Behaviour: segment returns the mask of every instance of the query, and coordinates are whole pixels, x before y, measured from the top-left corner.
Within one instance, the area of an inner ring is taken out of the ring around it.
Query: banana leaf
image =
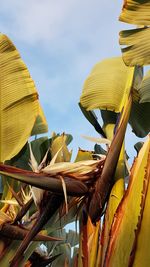
[[[120,21],[132,24],[139,25],[150,25],[150,4],[149,0],[124,0],[124,2],[123,6],[122,11],[119,18]]]
[[[38,115],[36,119],[35,123],[32,129],[31,136],[40,134],[45,133],[49,132],[48,131],[48,127],[46,119],[43,111],[41,106],[39,105]]]
[[[123,62],[121,57],[115,57],[117,58],[112,58],[104,60],[96,64],[85,82],[80,100],[81,105],[87,110],[99,109],[113,111],[117,112],[121,112],[123,106],[124,100],[127,96],[131,88],[134,72],[134,68],[125,66]]]
[[[101,108],[101,114],[103,119],[104,125],[110,123],[116,123],[119,118],[120,111],[127,96],[129,91],[132,90],[132,94],[133,102],[131,110],[131,114],[129,118],[129,122],[131,126],[134,133],[139,137],[145,137],[149,133],[150,129],[150,122],[149,118],[150,114],[150,106],[149,73],[144,77],[142,82],[143,73],[142,68],[136,66],[135,70],[130,67],[125,67],[121,59],[122,58],[113,58],[111,59],[105,60],[97,64],[93,69],[91,73],[85,82],[82,94],[80,100],[83,107],[87,110],[91,110],[97,108]]]
[[[93,126],[97,132],[103,136],[105,139],[106,137],[106,136],[98,121],[98,119],[95,113],[93,112],[95,111],[87,110],[80,104],[82,103],[79,103],[79,106],[83,114],[86,118]]]
[[[90,151],[86,151],[81,149],[79,149],[76,157],[75,162],[86,160],[92,160],[93,158],[92,154],[94,154]]]
[[[143,215],[145,211],[145,199],[149,200],[149,195],[147,195],[147,190],[149,183],[150,176],[149,175],[149,165],[150,141],[150,137],[148,137],[144,145],[140,151],[136,159],[132,168],[128,188],[116,212],[111,230],[109,246],[105,256],[105,261],[104,266],[113,266],[118,267],[123,266],[132,266],[127,264],[131,263],[131,259],[133,263],[135,245],[137,242],[138,234],[141,228],[141,223],[143,223]],[[142,255],[140,260],[144,263],[135,266],[149,266],[144,264],[149,257],[149,253],[145,259]],[[145,222],[145,227],[149,232],[149,228]],[[143,238],[148,240],[148,231],[147,236],[143,236]],[[143,248],[146,249],[146,242]],[[139,250],[136,251],[139,252]]]
[[[142,193],[144,193],[143,197],[141,217],[141,221],[139,222],[137,231],[136,232],[136,239],[132,249],[132,253],[130,263],[134,267],[142,266],[147,267],[149,266],[150,258],[150,254],[149,241],[150,231],[149,227],[150,223],[150,212],[149,214],[150,206],[150,200],[149,202],[150,196],[150,166],[149,161],[150,163],[150,157],[148,157],[147,166],[145,173],[145,184],[146,182],[148,183],[147,187],[149,187],[146,189],[144,188]],[[149,149],[149,154],[150,152],[150,147]]]
[[[25,145],[17,155],[10,160],[5,162],[8,165],[14,166],[18,168],[20,168],[26,170],[31,170],[30,166],[29,165],[30,156],[29,143],[26,143]],[[50,139],[49,139],[46,137],[41,137],[39,138],[34,140],[30,143],[31,145],[32,151],[38,164],[40,164],[40,163],[44,157],[50,146]],[[49,156],[49,160],[50,160],[50,156],[48,155]]]
[[[145,103],[150,102],[150,71],[148,71],[144,77],[141,84],[140,85],[138,89],[138,90],[140,97],[140,103]]]
[[[20,57],[19,53],[14,45],[6,35],[0,34],[0,63],[1,61],[0,69],[1,73],[0,86],[0,145],[0,162],[10,159],[16,155],[20,151],[27,141],[30,136],[37,117],[39,113],[39,105],[38,94],[34,83],[32,79],[26,66]]]
[[[145,142],[137,142],[134,146],[135,149],[137,153],[138,154],[144,143]]]
[[[131,125],[132,129],[132,130],[136,135],[137,136],[142,138],[146,136],[150,131],[150,102],[144,103],[138,104],[140,103],[133,102],[132,106],[131,113],[129,120],[129,124]]]
[[[52,139],[51,150],[51,157],[53,158],[57,152],[61,149],[61,150],[57,157],[55,162],[69,162],[71,159],[72,151],[69,151],[67,147],[67,142],[68,136],[63,133],[62,135],[58,136],[53,140]],[[69,142],[70,144],[70,139]]]
[[[131,67],[132,66],[138,65],[141,66],[150,64],[150,45],[148,39],[149,41],[150,35],[150,28],[144,27],[142,28],[134,29],[121,31],[120,34],[120,39],[119,41],[120,45],[126,46],[121,49],[123,54],[122,56],[124,61],[126,65]]]
[[[58,254],[62,254],[53,262],[52,266],[55,267],[61,266],[64,267],[68,267],[70,266],[71,256],[71,248],[69,243],[65,243],[67,244],[63,244],[56,246],[53,252],[53,254],[54,256]]]

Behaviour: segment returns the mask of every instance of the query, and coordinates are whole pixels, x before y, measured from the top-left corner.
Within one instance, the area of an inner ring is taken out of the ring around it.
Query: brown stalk
[[[39,217],[37,219],[33,226],[29,232],[26,236],[17,250],[15,255],[10,263],[10,267],[17,267],[23,256],[23,254],[26,249],[30,243],[37,234],[43,227],[55,212],[59,207],[63,201],[65,199],[61,196],[52,194],[49,194],[46,203],[47,201],[47,203],[41,212]]]
[[[63,194],[63,191],[62,184],[59,178],[55,177],[51,177],[48,175],[41,173],[37,173],[30,171],[28,171],[10,166],[2,164],[0,164],[0,173],[8,176],[13,178],[14,179],[31,185],[42,189],[51,191],[55,193],[59,193]],[[68,196],[80,196],[84,195],[89,192],[88,191],[88,187],[82,182],[76,179],[71,178],[67,177],[64,177],[64,179]]]
[[[8,239],[15,240],[22,240],[26,237],[25,236],[31,231],[18,226],[15,226],[7,223],[3,225],[0,231],[0,236]],[[39,234],[32,239],[35,241],[62,241],[62,239],[60,238],[47,236],[45,235]]]
[[[21,200],[19,196],[13,189],[10,185],[8,185],[10,192],[11,190],[12,195],[16,200],[21,207],[24,205],[22,200]]]
[[[33,198],[31,198],[27,203],[23,205],[21,209],[18,213],[13,223],[14,224],[15,224],[21,220],[30,208],[33,203]]]
[[[115,134],[115,136],[112,142],[107,155],[106,158],[102,172],[101,176],[99,178],[96,183],[95,188],[94,194],[92,196],[89,208],[89,214],[91,218],[91,221],[95,224],[96,221],[98,221],[102,213],[110,192],[113,185],[113,177],[117,164],[122,145],[124,138],[127,124],[130,112],[130,109],[132,101],[131,94],[128,101],[128,104],[124,113],[122,111],[122,114],[124,114],[124,117],[120,116],[121,125],[119,122],[119,126]]]

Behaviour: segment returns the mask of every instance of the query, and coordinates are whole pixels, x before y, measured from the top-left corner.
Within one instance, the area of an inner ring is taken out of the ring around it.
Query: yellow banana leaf
[[[148,188],[146,193],[145,191],[145,196],[143,196],[143,206],[144,210],[142,214],[141,223],[138,228],[137,235],[137,239],[136,245],[137,246],[133,247],[134,262],[132,259],[133,263],[133,267],[143,266],[145,267],[149,267],[150,263],[150,248],[149,244],[150,234],[150,157],[149,155],[148,162],[146,172],[145,183],[148,183]]]
[[[91,267],[95,267],[96,265],[97,256],[99,245],[100,226],[100,221],[96,223],[95,227],[93,224],[92,224],[89,216],[84,214],[84,212],[83,211],[80,222],[80,234],[79,247],[78,266],[81,267],[87,267],[87,266]]]
[[[56,154],[60,149],[60,152],[59,152],[55,162],[69,162],[71,159],[72,151],[69,151],[66,144],[67,137],[68,136],[63,133],[63,134],[57,137],[52,141],[51,149],[51,153],[52,159]]]
[[[80,220],[80,242],[79,247],[78,266],[81,267],[88,267],[86,266],[92,267],[96,267],[97,257],[98,256],[98,260],[100,260],[100,255],[97,255],[100,251],[99,250],[99,244],[100,226],[100,221],[96,223],[95,227],[93,224],[92,225],[89,215],[86,221],[85,222],[82,215],[82,223]]]
[[[85,150],[79,149],[76,157],[75,162],[86,160],[93,160],[92,153],[91,151],[87,151]]]
[[[42,108],[40,104],[39,105],[39,110],[34,126],[32,130],[31,135],[35,135],[44,133],[48,132],[48,127],[46,119]]]
[[[144,79],[141,86],[142,76],[143,76],[141,67],[129,68],[124,65],[121,58],[111,58],[113,59],[108,59],[96,64],[91,73],[85,82],[82,94],[80,100],[81,104],[85,110],[91,110],[100,107],[104,124],[116,122],[116,113],[121,111],[132,87],[132,97],[134,102],[132,106],[129,122],[132,128],[134,133],[139,137],[144,137],[149,133],[150,129],[150,122],[149,118],[150,114],[150,103],[146,102],[148,101],[150,102],[150,91],[147,89],[145,89],[145,84],[148,89],[148,81],[147,76]]]
[[[38,113],[39,104],[38,99],[38,95],[36,90],[35,85],[28,71],[26,66],[20,57],[19,53],[13,44],[7,36],[0,34],[0,70],[1,74],[0,79],[0,163],[11,158],[17,154],[25,144],[30,136]]]
[[[120,154],[119,160],[117,166],[114,179],[116,181],[113,187],[111,192],[108,207],[109,205],[109,221],[111,227],[112,220],[116,210],[123,196],[124,192],[124,177],[125,165],[124,160],[125,160],[124,143],[123,145]]]
[[[93,234],[92,239],[89,256],[89,267],[95,267],[96,265],[99,249],[99,244],[100,246],[99,242],[100,228],[100,222],[99,220],[96,224],[96,226],[93,226]]]
[[[150,1],[148,0],[124,0],[123,8],[119,18],[119,20],[128,23],[138,25],[150,25]]]
[[[128,96],[131,89],[132,81],[133,80],[134,68],[130,68],[125,66],[123,62],[121,56],[116,58],[112,58],[104,60],[101,62],[96,64],[86,81],[85,81],[82,94],[80,100],[82,106],[88,110],[97,109],[97,108],[111,110],[111,111],[120,112],[122,109],[124,101],[124,98]]]
[[[104,262],[107,249],[109,242],[110,236],[110,232],[111,228],[115,213],[120,202],[123,196],[124,190],[124,181],[123,176],[120,176],[120,180],[118,176],[118,178],[113,187],[110,195],[108,204],[107,209],[105,213],[105,217],[104,226],[102,234],[102,246],[101,251],[102,263]]]
[[[104,266],[111,267],[113,266],[118,267],[124,267],[128,266],[130,259],[130,255],[132,251],[134,243],[136,239],[137,232],[136,231],[142,218],[142,213],[144,208],[143,199],[146,197],[146,193],[149,180],[149,164],[150,160],[149,156],[150,152],[150,136],[146,141],[139,153],[135,161],[132,169],[128,188],[118,208],[114,218],[113,224],[111,229],[109,246],[106,255]],[[146,267],[145,265],[141,265],[142,266]]]
[[[141,66],[150,64],[150,45],[149,41],[150,37],[150,30],[149,26],[148,28],[143,27],[143,28],[134,29],[130,30],[121,31],[120,34],[120,41],[119,39],[120,45],[121,45],[127,46],[123,48],[122,47],[123,59],[124,61],[127,66],[133,66],[137,65]]]

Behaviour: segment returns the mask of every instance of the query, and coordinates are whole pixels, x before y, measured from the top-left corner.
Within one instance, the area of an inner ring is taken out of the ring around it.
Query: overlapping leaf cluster
[[[137,29],[120,32],[120,43],[128,46],[122,49],[123,56],[104,60],[95,65],[85,82],[81,96],[79,105],[84,115],[93,126],[99,135],[99,138],[85,137],[89,140],[97,142],[93,151],[86,151],[79,149],[75,162],[71,161],[72,151],[69,151],[68,146],[72,140],[72,136],[64,133],[60,134],[54,134],[50,137],[41,137],[32,141],[27,141],[30,136],[47,132],[47,123],[39,103],[37,91],[26,67],[22,61],[17,50],[10,40],[4,35],[0,34],[0,70],[4,75],[0,75],[0,121],[0,171],[2,179],[3,192],[1,197],[0,210],[0,265],[5,266],[51,266],[106,267],[124,267],[129,266],[148,267],[150,263],[149,239],[150,235],[149,225],[150,221],[149,211],[150,203],[150,104],[150,78],[149,71],[143,78],[143,65],[150,63],[150,51],[148,43],[150,4],[145,0],[125,0],[120,18],[122,21],[141,26]],[[138,137],[146,137],[144,144],[136,147],[138,154],[131,168],[129,167],[125,141],[126,129],[129,122],[132,130]],[[79,221],[79,233],[72,231],[66,233],[64,226],[73,221]],[[102,127],[97,117],[93,111],[99,109],[103,123]],[[98,144],[104,142],[105,148]],[[44,243],[46,251],[42,248]]]

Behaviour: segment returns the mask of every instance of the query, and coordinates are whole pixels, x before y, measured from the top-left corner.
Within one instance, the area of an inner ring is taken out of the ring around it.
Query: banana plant
[[[119,20],[139,26],[135,29],[120,32],[120,44],[127,46],[122,49],[122,57],[106,59],[96,64],[85,81],[79,104],[82,112],[100,136],[96,138],[90,137],[86,139],[107,145],[105,149],[96,143],[93,151],[86,151],[79,149],[75,162],[71,161],[72,152],[67,146],[73,138],[69,135],[63,134],[59,135],[53,134],[51,138],[42,137],[29,143],[27,140],[29,136],[48,131],[46,121],[38,100],[37,93],[33,82],[18,52],[10,40],[5,36],[1,34],[0,43],[1,59],[4,63],[1,71],[7,74],[6,80],[1,80],[2,109],[0,110],[1,126],[1,134],[0,138],[1,144],[0,173],[2,177],[4,191],[2,195],[0,215],[0,262],[2,266],[45,266],[51,263],[52,266],[101,267],[114,267],[141,266],[148,267],[150,263],[149,239],[150,235],[149,225],[150,221],[149,210],[150,188],[149,184],[150,178],[150,120],[150,74],[143,75],[143,66],[150,63],[150,49],[147,41],[149,34],[149,23],[150,5],[148,0],[125,0]],[[128,168],[125,138],[127,123],[131,126],[133,132],[139,137],[146,137],[145,141],[135,146],[137,151],[137,156],[131,169]],[[75,220],[79,220],[79,234],[73,232],[66,234],[63,228],[66,224]],[[24,118],[21,126],[17,130],[15,118],[12,122],[7,121],[8,116],[16,117],[19,110]],[[98,108],[104,125],[100,125],[99,120],[93,111]],[[46,246],[47,252],[44,256],[38,242],[43,242]],[[30,110],[29,124],[26,130],[22,133],[28,115]],[[13,140],[10,147],[5,149],[5,141],[9,142]],[[7,131],[8,127],[14,133],[10,137]],[[126,184],[126,177],[127,171],[129,178]],[[5,87],[9,91],[6,95]],[[71,256],[71,247],[73,251],[73,256]]]

